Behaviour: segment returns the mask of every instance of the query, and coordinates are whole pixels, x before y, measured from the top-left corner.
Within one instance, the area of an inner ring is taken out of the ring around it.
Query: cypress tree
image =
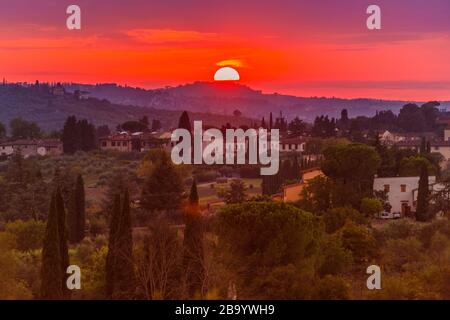
[[[129,191],[127,189],[123,197],[119,227],[116,238],[116,249],[117,259],[114,295],[117,298],[129,298],[134,287],[134,271],[132,255],[133,244],[132,237],[132,232]]]
[[[61,253],[58,228],[59,222],[56,200],[56,194],[54,193],[51,198],[50,205],[45,234],[43,242],[41,273],[41,282],[40,299],[62,299],[64,295],[63,294],[63,275]]]
[[[79,146],[78,131],[77,120],[75,116],[69,116],[64,124],[62,136],[63,148],[64,153],[68,154],[72,154],[76,152],[78,150]]]
[[[120,214],[120,195],[117,193],[114,199],[113,204],[111,215],[110,227],[109,232],[109,236],[108,251],[106,259],[106,268],[105,272],[106,276],[106,285],[105,283],[106,294],[108,297],[112,297],[114,290],[114,286],[116,258],[115,242],[117,233],[119,228]]]
[[[298,180],[300,177],[300,167],[297,156],[294,156],[294,158],[292,164],[291,175],[291,179]]]
[[[272,112],[270,112],[270,116],[269,129],[273,129],[274,128],[273,125],[273,117]]]
[[[424,162],[421,167],[421,171],[420,176],[418,190],[417,202],[416,213],[416,220],[424,222],[428,220],[428,206],[429,194],[429,190],[428,171],[427,166]]]
[[[204,275],[204,270],[203,233],[202,219],[199,204],[199,199],[196,182],[194,178],[191,188],[188,203],[185,212],[185,224],[183,246],[184,250],[183,259],[186,277],[186,287],[188,295],[192,298],[196,294],[202,295],[202,290]]]
[[[122,299],[129,298],[132,293],[134,286],[132,251],[132,233],[129,194],[127,190],[123,196],[122,202],[119,194],[115,196],[113,210],[111,220],[108,251],[106,262],[106,293],[109,298],[116,299]]]
[[[75,186],[72,193],[71,198],[69,217],[69,234],[71,243],[79,243],[84,239],[85,235],[85,197],[84,182],[80,173],[76,178]]]
[[[183,111],[182,115],[180,117],[179,121],[178,128],[182,128],[188,130],[190,133],[192,130],[190,121],[187,111]]]
[[[68,276],[66,272],[67,268],[69,265],[68,240],[68,235],[66,223],[66,216],[63,199],[59,188],[56,189],[55,196],[55,203],[58,221],[58,228],[59,244],[61,264],[62,280],[62,290],[65,295],[69,295],[70,292],[67,288],[66,281]]]

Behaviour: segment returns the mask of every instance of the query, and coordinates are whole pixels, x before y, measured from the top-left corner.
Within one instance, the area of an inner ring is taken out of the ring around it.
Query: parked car
[[[380,219],[392,219],[394,218],[394,214],[389,212],[382,212],[380,215]]]
[[[400,219],[401,217],[401,213],[399,212],[394,212],[393,215],[393,219]]]

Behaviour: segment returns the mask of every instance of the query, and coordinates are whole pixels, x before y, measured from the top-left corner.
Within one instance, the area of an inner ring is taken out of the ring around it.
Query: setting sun
[[[237,81],[240,79],[240,75],[239,74],[234,68],[228,67],[224,67],[217,70],[214,76],[214,80],[217,81]]]

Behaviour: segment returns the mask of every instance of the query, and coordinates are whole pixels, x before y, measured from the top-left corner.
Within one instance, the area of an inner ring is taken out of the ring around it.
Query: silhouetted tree
[[[188,203],[185,212],[185,225],[183,245],[184,249],[184,253],[183,260],[186,277],[187,292],[192,299],[196,293],[201,295],[203,294],[204,266],[203,237],[203,230],[201,213],[199,205],[199,200],[195,178],[192,184]]]
[[[416,220],[424,222],[428,220],[428,212],[429,190],[428,169],[425,164],[422,164],[419,182],[417,199],[416,216]]]
[[[191,123],[187,111],[183,111],[182,115],[180,117],[178,127],[179,128],[185,129],[189,131],[190,133],[192,130]]]

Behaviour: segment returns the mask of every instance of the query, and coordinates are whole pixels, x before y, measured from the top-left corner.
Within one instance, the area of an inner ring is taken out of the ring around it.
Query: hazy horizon
[[[366,26],[368,1],[358,1],[312,3],[308,1],[250,1],[243,3],[235,1],[224,3],[205,1],[186,2],[177,0],[155,3],[133,0],[127,2],[99,0],[94,3],[84,0],[76,1],[81,9],[81,30],[68,30],[65,25],[67,2],[17,0],[13,3],[0,3],[0,76],[12,82],[23,81],[32,82],[37,78],[47,81],[69,81],[81,83],[117,83],[149,88],[212,80],[215,71],[222,66],[232,66],[240,72],[241,83],[264,91],[301,96],[320,96],[348,98],[367,97],[377,99],[404,100],[450,100],[450,21],[448,17],[450,2],[441,0],[423,1],[377,1],[382,13],[382,30],[368,30]]]

